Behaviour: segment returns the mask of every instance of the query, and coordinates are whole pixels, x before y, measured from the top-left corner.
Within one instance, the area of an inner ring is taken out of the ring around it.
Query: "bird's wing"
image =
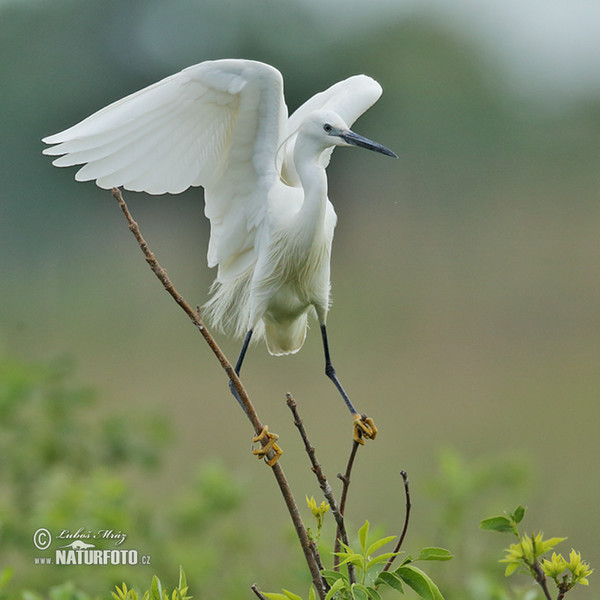
[[[335,84],[326,90],[315,95],[299,107],[288,119],[286,129],[285,146],[283,156],[282,176],[286,182],[296,186],[299,182],[293,159],[293,152],[298,129],[308,114],[320,110],[330,110],[340,115],[349,127],[367,110],[378,100],[382,93],[382,89],[379,83],[367,75],[356,75]],[[325,152],[322,160],[327,164],[334,148],[334,146]]]
[[[235,271],[252,258],[256,229],[265,220],[267,194],[279,174],[275,165],[275,154],[285,127],[287,117],[281,73],[273,67],[259,62],[242,60],[218,60],[195,65],[111,104],[63,132],[44,138],[45,143],[56,145],[44,150],[45,155],[61,156],[52,163],[58,166],[85,165],[75,174],[78,181],[94,180],[102,188],[122,187],[134,191],[144,191],[150,194],[179,193],[192,186],[203,186],[205,190],[206,214],[212,223],[208,257],[209,266],[219,265],[220,274],[236,264]]]

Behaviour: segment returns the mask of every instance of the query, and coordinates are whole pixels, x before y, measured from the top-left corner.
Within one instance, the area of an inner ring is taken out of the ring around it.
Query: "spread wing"
[[[53,164],[60,167],[84,164],[74,177],[79,181],[95,180],[101,188],[122,187],[151,194],[179,193],[192,186],[203,186],[205,190],[205,213],[212,223],[208,255],[209,266],[219,265],[219,280],[234,277],[255,260],[254,247],[257,231],[265,221],[268,192],[279,174],[275,164],[275,155],[285,129],[287,116],[281,74],[274,68],[259,62],[243,60],[220,60],[204,62],[181,71],[110,105],[63,132],[44,138],[46,144],[57,144],[44,150],[45,155],[60,156]]]
[[[299,185],[299,179],[293,161],[293,152],[298,128],[307,115],[312,112],[324,109],[332,111],[340,115],[349,127],[367,110],[378,100],[382,93],[382,89],[379,83],[367,75],[356,75],[334,84],[326,90],[313,96],[298,108],[288,119],[286,129],[285,146],[282,170],[282,178],[291,185]],[[333,147],[325,151],[321,159],[326,167],[334,148]]]

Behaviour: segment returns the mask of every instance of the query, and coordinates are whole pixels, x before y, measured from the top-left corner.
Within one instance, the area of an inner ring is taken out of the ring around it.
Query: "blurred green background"
[[[439,455],[464,457],[455,477],[472,462],[501,484],[502,459],[529,465],[529,484],[508,495],[502,485],[464,519],[465,533],[495,556],[507,541],[476,531],[480,519],[521,502],[531,508],[529,527],[564,536],[595,566],[600,565],[598,544],[600,376],[600,202],[600,9],[585,2],[442,2],[228,1],[17,0],[0,2],[1,129],[0,214],[0,346],[3,356],[41,363],[65,356],[75,360],[74,383],[94,388],[100,399],[86,418],[92,423],[127,408],[119,427],[134,432],[146,415],[160,414],[174,434],[151,475],[130,465],[123,476],[159,512],[205,462],[216,460],[244,486],[242,512],[262,553],[229,556],[232,568],[243,566],[267,590],[287,583],[260,570],[284,557],[260,539],[287,530],[287,517],[269,470],[250,457],[251,429],[228,392],[225,377],[198,334],[151,275],[110,193],[73,180],[74,169],[54,169],[39,139],[63,129],[113,101],[186,66],[209,59],[239,57],[268,61],[283,73],[290,112],[313,94],[352,74],[369,73],[385,88],[382,98],[353,128],[398,152],[397,162],[359,151],[337,150],[329,169],[330,195],[339,217],[332,264],[333,307],[328,324],[335,366],[353,401],[380,425],[380,437],[360,451],[348,512],[357,528],[366,517],[393,533],[401,527],[403,502],[398,471],[406,468],[413,488],[412,539],[440,546],[447,541],[434,516],[445,495],[426,492],[439,475]],[[323,371],[321,342],[314,326],[302,351],[294,357],[272,358],[262,345],[251,348],[243,378],[263,420],[281,436],[285,467],[299,499],[318,492],[285,405],[285,391],[293,392],[330,479],[343,469],[350,444],[350,419]],[[151,197],[130,193],[125,196],[149,243],[179,290],[192,304],[203,304],[214,274],[206,267],[207,228],[200,189],[177,196]],[[34,548],[10,554],[20,581],[61,580],[56,569],[31,566]],[[168,551],[179,565],[177,541],[166,530],[156,535],[154,555]],[[41,424],[48,435],[64,436],[60,415]],[[130,547],[148,532],[131,521]],[[240,343],[218,338],[232,360]],[[69,577],[82,584],[90,571],[69,571]],[[292,542],[290,560],[302,558]],[[85,525],[65,519],[64,528]],[[577,597],[598,597],[584,589]],[[183,564],[192,580],[193,565]]]

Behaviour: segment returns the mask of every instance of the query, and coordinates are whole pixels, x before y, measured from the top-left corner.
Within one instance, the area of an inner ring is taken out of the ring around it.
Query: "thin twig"
[[[165,289],[183,310],[203,336],[237,391],[241,402],[246,413],[254,428],[257,435],[261,433],[263,426],[259,419],[244,387],[231,364],[219,347],[215,340],[206,327],[200,316],[177,291],[168,277],[166,272],[160,265],[141,234],[139,227],[133,218],[123,198],[121,191],[117,188],[112,188],[112,194],[119,204],[131,231],[139,245],[151,269],[160,281]]]
[[[324,496],[329,505],[338,527],[341,532],[342,541],[347,544],[348,540],[343,517],[339,509],[332,489],[325,475],[321,466],[316,457],[316,452],[310,441],[302,420],[298,412],[297,405],[292,395],[288,393],[286,396],[286,402],[291,411],[294,418],[294,424],[297,428],[303,441],[312,466],[311,470],[314,472]]]
[[[400,550],[407,532],[409,522],[411,506],[409,486],[407,475],[406,471],[402,470],[400,473],[403,479],[404,488],[406,505],[404,525],[396,546],[393,551],[394,553],[398,553]],[[393,554],[388,560],[382,571],[388,571],[397,556]]]
[[[536,582],[539,584],[542,589],[547,600],[552,600],[550,592],[547,586],[547,579],[545,574],[538,561],[536,560],[532,563],[525,559],[526,564],[528,565],[534,574]],[[535,537],[532,532],[531,539],[533,547],[533,553],[535,557],[538,553],[536,547],[536,542]]]
[[[338,473],[337,476],[343,483],[342,492],[340,502],[339,510],[342,517],[345,513],[345,509],[348,491],[350,484],[351,473],[356,455],[357,452],[360,445],[358,441],[353,441],[352,447],[346,468],[345,474]],[[340,541],[341,533],[338,526],[336,533],[334,551],[335,553],[340,552],[341,546]],[[339,557],[334,554],[334,559],[333,570],[339,570]]]
[[[286,403],[292,414],[294,419],[294,423],[300,434],[312,466],[311,469],[314,473],[325,498],[329,504],[331,510],[337,525],[338,536],[344,544],[348,545],[348,538],[345,526],[343,515],[339,508],[332,489],[316,456],[316,451],[310,440],[298,411],[297,404],[292,396],[289,392],[286,396]],[[349,574],[351,582],[354,582],[354,573]],[[353,565],[349,564],[349,570],[354,571]]]
[[[261,600],[267,600],[267,598],[261,593],[256,584],[251,585],[251,589],[257,597]]]
[[[321,571],[325,569],[318,548],[316,541],[312,540],[310,542],[313,553],[318,566]],[[326,591],[328,591],[330,587],[326,580],[323,581]]]
[[[258,436],[263,430],[263,425],[241,381],[237,375],[232,365],[222,351],[198,314],[177,291],[145,241],[124,200],[121,191],[117,188],[112,188],[112,194],[119,204],[131,231],[136,239],[151,269],[160,281],[165,289],[183,310],[202,335],[223,368],[236,391],[246,414]],[[277,461],[271,467],[280,489],[293,523],[312,577],[313,582],[321,599],[326,595],[322,577],[310,546],[310,542],[297,505],[282,468]],[[267,456],[270,460],[275,454],[272,450]],[[263,447],[267,445],[268,440],[264,438]]]

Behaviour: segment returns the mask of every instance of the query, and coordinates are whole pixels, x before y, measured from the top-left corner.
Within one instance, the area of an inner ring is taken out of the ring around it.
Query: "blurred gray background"
[[[175,486],[192,465],[217,456],[231,469],[251,478],[254,497],[268,496],[268,516],[251,515],[259,521],[285,523],[287,518],[268,470],[249,457],[251,429],[227,390],[226,379],[196,331],[150,273],[110,193],[73,180],[75,169],[56,169],[42,153],[41,138],[66,128],[107,104],[190,64],[228,56],[268,61],[283,73],[290,112],[313,94],[352,74],[367,73],[385,88],[382,98],[352,129],[393,149],[401,158],[397,162],[356,150],[337,149],[329,169],[330,195],[339,217],[332,262],[333,307],[328,324],[335,366],[353,401],[380,425],[380,437],[360,451],[350,508],[359,526],[363,516],[398,529],[402,503],[398,470],[406,468],[414,486],[414,531],[426,530],[432,516],[420,490],[435,476],[440,452],[449,447],[471,461],[513,457],[531,465],[533,485],[513,502],[528,504],[533,515],[528,526],[563,536],[598,567],[600,335],[600,5],[582,0],[489,0],[241,1],[4,0],[0,3],[1,135],[0,142],[0,350],[34,360],[59,355],[75,356],[78,378],[101,391],[105,412],[127,403],[143,413],[157,406],[169,414],[178,436],[158,481]],[[342,470],[350,443],[350,420],[331,383],[324,377],[320,340],[314,323],[305,347],[296,357],[272,358],[261,344],[250,349],[243,378],[263,420],[281,436],[285,466],[299,497],[317,493],[284,402],[286,390],[293,393],[330,477]],[[214,275],[205,264],[208,234],[200,188],[178,196],[152,197],[130,193],[125,196],[149,243],[177,287],[192,304],[203,304]],[[218,338],[232,360],[240,342]],[[472,529],[489,514],[472,514]]]

